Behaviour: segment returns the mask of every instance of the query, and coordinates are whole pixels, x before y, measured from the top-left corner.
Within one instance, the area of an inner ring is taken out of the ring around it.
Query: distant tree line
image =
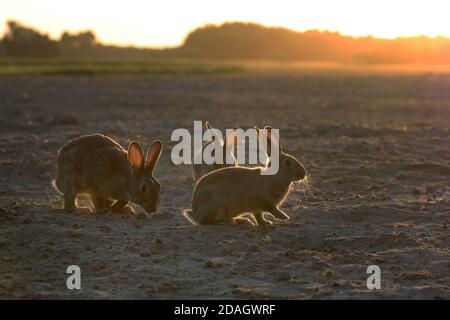
[[[85,31],[77,33],[64,32],[58,40],[51,39],[48,35],[15,21],[7,21],[7,30],[0,42],[0,55],[4,55],[12,57],[49,58],[57,58],[57,57],[78,59],[81,58],[122,59],[138,60],[147,58],[172,57],[190,57],[194,55],[184,48],[162,49],[148,49],[133,47],[125,47],[101,44],[92,31]]]
[[[48,36],[30,28],[27,28],[14,21],[9,21],[7,24],[7,31],[1,42],[3,47],[2,51],[9,56],[15,56],[22,57],[26,56],[41,57],[53,57],[58,55],[58,43],[50,39]]]
[[[6,33],[0,43],[0,55],[19,57],[34,57],[53,58],[57,57],[80,58],[125,59],[136,60],[150,58],[200,58],[223,59],[256,59],[289,61],[346,62],[368,64],[391,63],[450,63],[450,39],[445,37],[431,38],[423,36],[419,37],[399,38],[391,40],[368,37],[352,37],[333,32],[312,31],[298,32],[283,28],[271,28],[252,23],[226,23],[219,26],[209,25],[196,29],[188,34],[182,46],[168,49],[149,49],[108,45],[101,44],[92,31],[74,33],[64,32],[58,40],[54,40],[45,34],[14,21],[8,21]]]
[[[7,21],[7,30],[1,42],[2,49],[0,49],[4,55],[16,57],[28,57],[51,58],[63,55],[73,56],[82,55],[92,55],[92,50],[97,44],[95,35],[89,31],[76,34],[70,34],[65,31],[61,37],[60,41],[52,40],[49,36],[31,28],[25,26],[15,21]]]
[[[283,28],[271,28],[251,23],[226,23],[220,26],[209,25],[195,30],[188,34],[184,43],[184,47],[201,52],[208,58],[227,59],[265,59],[314,61],[353,62],[369,64],[384,63],[450,63],[450,39],[445,37],[431,38],[423,36],[419,37],[399,38],[391,40],[368,37],[353,37],[340,35],[339,33],[315,31],[297,32]]]

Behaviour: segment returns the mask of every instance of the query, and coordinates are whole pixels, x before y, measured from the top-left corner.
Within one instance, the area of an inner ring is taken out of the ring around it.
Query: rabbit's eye
[[[147,192],[147,186],[144,184],[143,183],[140,187],[140,191],[143,193]]]

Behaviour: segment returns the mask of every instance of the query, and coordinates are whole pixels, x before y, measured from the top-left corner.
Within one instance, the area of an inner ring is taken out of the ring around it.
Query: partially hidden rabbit
[[[236,160],[233,153],[236,137],[234,131],[227,136],[223,139],[221,139],[216,129],[215,130],[207,120],[205,124],[207,130],[208,129],[212,130],[213,135],[215,139],[220,139],[220,143],[223,149],[223,159],[222,163],[207,164],[202,161],[202,163],[196,164],[194,160],[193,167],[194,178],[196,182],[203,176],[208,173],[221,168],[236,166]],[[208,141],[203,143],[202,151],[194,155],[194,159],[199,159],[203,156],[203,151],[206,146],[215,142],[213,141]],[[232,159],[233,163],[227,163],[227,154],[229,154],[230,159]]]
[[[71,213],[76,207],[76,198],[79,193],[86,193],[90,195],[95,211],[99,213],[109,211],[128,213],[134,212],[131,206],[127,205],[129,201],[139,205],[146,211],[151,213],[156,211],[159,202],[160,184],[154,176],[153,171],[162,151],[162,142],[158,140],[153,142],[145,157],[142,149],[137,142],[131,141],[127,151],[111,138],[101,134],[93,134],[81,136],[70,141],[59,150],[59,154],[57,176],[53,183],[56,189],[62,193],[64,198],[64,209]]]
[[[252,168],[242,167],[229,167],[210,172],[201,178],[195,185],[192,200],[192,209],[184,210],[183,214],[192,224],[244,223],[253,225],[250,219],[240,216],[246,213],[252,213],[258,225],[268,225],[272,223],[264,218],[263,213],[269,213],[278,219],[286,220],[290,217],[279,208],[289,192],[293,182],[303,180],[306,176],[306,170],[295,157],[280,150],[279,137],[269,127],[265,127],[264,133],[259,133],[259,139],[263,138],[271,140],[271,148],[279,148],[279,171],[273,175],[262,175],[261,171],[268,167],[256,167]],[[265,152],[270,155],[270,150]]]

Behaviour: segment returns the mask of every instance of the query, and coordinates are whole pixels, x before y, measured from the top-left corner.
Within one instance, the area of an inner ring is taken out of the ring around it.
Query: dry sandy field
[[[288,72],[284,71],[205,75],[70,76],[1,76],[0,84],[0,299],[362,299],[450,299],[450,74],[311,72]],[[194,184],[191,166],[175,166],[169,158],[175,142],[170,142],[171,131],[177,128],[193,129],[193,120],[209,120],[219,129],[270,125],[280,129],[281,143],[305,165],[311,184],[295,187],[282,208],[292,219],[261,228],[240,225],[192,226],[183,218],[182,209],[189,208]],[[162,185],[159,210],[151,216],[140,211],[135,215],[63,213],[61,196],[49,185],[56,174],[58,149],[70,139],[94,131],[109,135],[125,146],[133,139],[148,147],[154,139],[164,140],[164,151],[154,173]],[[68,290],[66,269],[70,264],[81,267],[81,290]],[[366,284],[370,264],[381,268],[381,290],[369,290]]]

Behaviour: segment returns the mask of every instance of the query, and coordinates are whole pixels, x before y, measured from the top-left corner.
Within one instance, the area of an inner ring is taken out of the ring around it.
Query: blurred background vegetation
[[[235,60],[275,61],[288,62],[327,62],[360,65],[397,64],[450,64],[450,39],[443,37],[430,38],[425,36],[393,39],[392,40],[369,37],[358,37],[344,36],[334,32],[314,31],[298,32],[278,27],[266,27],[258,24],[237,22],[203,26],[190,32],[181,46],[162,49],[117,46],[104,44],[98,41],[94,32],[89,30],[77,33],[64,32],[58,39],[51,39],[46,33],[15,21],[7,21],[7,29],[0,42],[0,73],[172,73],[199,73],[230,72],[241,71],[243,67],[211,61]]]

